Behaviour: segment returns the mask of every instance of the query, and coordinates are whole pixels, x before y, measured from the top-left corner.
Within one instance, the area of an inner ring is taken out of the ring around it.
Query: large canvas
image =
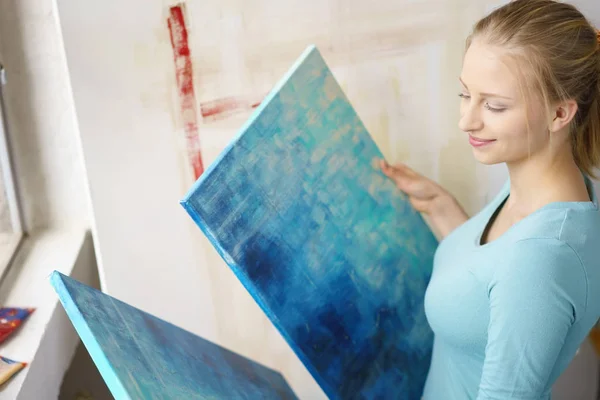
[[[281,374],[179,328],[59,273],[55,271],[51,276],[51,282],[58,295],[63,306],[111,392],[116,399],[246,399],[297,399]]]
[[[430,360],[432,335],[424,314],[423,297],[430,275],[437,241],[419,213],[413,209],[405,196],[380,171],[377,164],[382,155],[315,47],[311,45],[257,109],[235,138],[197,181],[182,201],[183,205],[242,283],[282,334],[328,396],[333,399],[416,399],[420,397]]]

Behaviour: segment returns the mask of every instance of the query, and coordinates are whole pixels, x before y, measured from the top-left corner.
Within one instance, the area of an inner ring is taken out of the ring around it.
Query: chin
[[[498,155],[487,153],[481,152],[476,149],[473,149],[473,154],[475,159],[480,163],[486,165],[492,165],[499,164],[505,162],[505,160],[500,157],[498,157]]]

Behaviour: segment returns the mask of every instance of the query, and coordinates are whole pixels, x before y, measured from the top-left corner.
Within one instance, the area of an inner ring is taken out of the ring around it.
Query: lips
[[[495,140],[493,139],[486,139],[480,138],[470,135],[471,138],[476,141],[483,142],[490,142]]]
[[[488,144],[492,143],[496,140],[494,139],[484,139],[475,137],[471,135],[469,135],[469,141],[472,146],[479,147],[484,146]]]

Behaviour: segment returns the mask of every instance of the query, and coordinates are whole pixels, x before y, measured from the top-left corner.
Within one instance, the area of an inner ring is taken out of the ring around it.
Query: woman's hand
[[[393,166],[382,160],[380,165],[383,173],[395,182],[396,186],[402,191],[407,194],[412,205],[417,211],[422,212],[430,216],[440,212],[449,201],[452,196],[438,184],[417,173],[408,167],[402,164],[398,164]]]
[[[442,237],[446,236],[457,227],[468,220],[468,216],[452,195],[438,184],[431,180],[419,174],[403,164],[399,164],[392,166],[383,160],[379,163],[383,173],[388,177],[393,180],[400,190],[406,193],[412,206],[418,211],[427,215]]]

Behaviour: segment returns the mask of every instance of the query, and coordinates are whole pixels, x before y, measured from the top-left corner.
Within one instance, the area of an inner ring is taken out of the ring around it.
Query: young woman
[[[425,312],[435,335],[431,365],[423,395],[426,400],[479,399],[526,400],[549,399],[552,385],[573,358],[578,348],[600,316],[600,214],[596,197],[589,179],[600,162],[600,35],[574,6],[549,0],[516,0],[496,10],[477,23],[467,41],[460,78],[461,114],[459,124],[477,160],[485,164],[507,163],[509,180],[496,198],[474,217],[469,218],[453,197],[439,185],[402,165],[391,166],[382,161],[382,169],[408,197],[415,208],[427,214],[443,237],[435,256],[433,273],[425,297]]]

